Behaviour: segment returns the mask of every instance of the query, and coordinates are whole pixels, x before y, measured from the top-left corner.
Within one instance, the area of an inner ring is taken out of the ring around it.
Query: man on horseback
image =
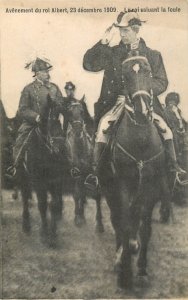
[[[168,93],[165,99],[166,108],[165,109],[166,118],[167,118],[169,126],[173,129],[173,128],[183,133],[185,130],[186,125],[186,121],[183,119],[181,110],[180,109],[178,106],[180,102],[180,98],[179,94],[175,92],[170,92],[172,93]]]
[[[63,129],[64,135],[67,139],[70,138],[69,134],[72,128],[73,125],[74,129],[76,124],[79,129],[80,129],[80,132],[85,131],[83,132],[87,132],[89,139],[93,132],[91,132],[93,129],[93,120],[88,111],[87,106],[85,102],[85,96],[83,96],[81,100],[76,99],[75,96],[75,92],[76,86],[70,81],[66,82],[65,89],[65,90],[67,97],[64,97],[64,103],[61,112],[62,113],[64,118],[63,125]],[[70,163],[71,167],[71,176],[74,178],[79,178],[81,174],[81,170],[75,165],[73,161]]]
[[[48,120],[49,113],[52,103],[58,106],[62,106],[63,100],[62,93],[57,85],[49,81],[50,77],[49,72],[52,67],[53,66],[46,61],[36,57],[36,60],[26,65],[26,69],[27,68],[31,67],[34,75],[35,80],[24,88],[21,94],[18,111],[18,115],[22,121],[22,123],[18,131],[18,135],[15,144],[13,148],[13,154],[14,164],[8,170],[8,176],[14,177],[17,169],[23,159],[25,153],[29,145],[32,135],[33,131],[38,124],[43,124],[46,129]]]
[[[167,155],[171,163],[171,169],[176,172],[181,173],[186,172],[180,168],[177,162],[174,148],[172,132],[163,119],[164,113],[161,105],[157,97],[166,90],[168,83],[167,77],[161,54],[157,51],[147,47],[145,42],[142,38],[138,38],[139,29],[143,22],[136,13],[120,13],[117,19],[117,23],[109,27],[106,31],[104,36],[99,42],[86,52],[83,62],[83,66],[85,70],[95,72],[104,70],[104,77],[100,97],[97,103],[95,103],[95,118],[96,126],[98,126],[95,143],[94,152],[94,161],[93,166],[94,170],[94,174],[90,174],[86,179],[86,184],[87,184],[95,188],[99,182],[96,175],[96,170],[101,160],[101,157],[105,149],[109,139],[108,130],[109,125],[118,119],[126,103],[127,95],[125,91],[126,83],[122,73],[122,63],[128,58],[131,51],[137,51],[147,59],[142,62],[142,68],[151,71],[151,89],[153,96],[154,124],[161,129],[160,132],[163,137]],[[111,41],[117,27],[119,29],[121,40],[118,45],[111,47]]]
[[[68,126],[68,111],[70,106],[75,103],[78,103],[79,99],[78,101],[75,97],[75,93],[76,87],[70,80],[68,83],[67,81],[64,88],[67,96],[68,97],[64,97],[63,111],[62,111],[64,118],[63,129],[65,137],[66,135],[66,134]],[[90,127],[93,122],[93,120],[90,115],[88,111],[86,103],[83,101],[82,101],[83,115],[83,119],[86,125],[86,126]],[[83,96],[83,98],[81,100],[84,100],[85,96]]]

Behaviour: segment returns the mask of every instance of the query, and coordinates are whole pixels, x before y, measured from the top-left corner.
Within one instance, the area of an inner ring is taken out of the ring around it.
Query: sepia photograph
[[[188,2],[184,0],[105,0],[26,0],[0,0],[0,180],[1,197],[0,206],[0,299],[188,299],[188,100]]]

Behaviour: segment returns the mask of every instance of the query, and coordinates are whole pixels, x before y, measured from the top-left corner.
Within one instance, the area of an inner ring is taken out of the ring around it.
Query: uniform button
[[[114,66],[114,71],[116,71],[117,70]]]
[[[103,101],[103,104],[106,104],[106,101]]]
[[[115,80],[111,80],[111,83],[115,82],[113,81]]]
[[[111,93],[109,89],[108,92],[109,95]]]

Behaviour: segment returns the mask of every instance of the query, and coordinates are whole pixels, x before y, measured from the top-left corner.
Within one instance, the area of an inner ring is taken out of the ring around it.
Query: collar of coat
[[[46,83],[46,84],[41,81],[42,80],[37,79],[34,81],[34,85],[38,87],[44,86],[49,89],[51,87],[51,83],[50,82]]]
[[[139,39],[138,48],[137,48],[140,54],[145,54],[147,52],[148,48],[146,45],[145,41],[141,38]],[[126,51],[127,52],[131,50],[131,46],[129,45],[124,44],[121,40],[118,46],[122,51]]]

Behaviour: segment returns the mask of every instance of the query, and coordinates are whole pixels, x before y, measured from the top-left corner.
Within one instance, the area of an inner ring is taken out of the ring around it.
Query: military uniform
[[[84,57],[83,63],[84,69],[89,71],[96,72],[104,70],[104,74],[101,92],[99,99],[97,103],[95,103],[95,115],[97,122],[99,121],[102,116],[114,106],[117,99],[118,95],[122,95],[124,82],[122,76],[122,63],[128,56],[130,49],[130,45],[126,45],[121,41],[119,45],[112,47],[107,46],[109,45],[104,45],[100,42],[99,42],[87,51]],[[161,54],[157,50],[152,50],[146,46],[145,40],[140,39],[138,50],[141,55],[146,56],[151,67],[152,75],[151,83],[154,96],[154,111],[158,114],[163,115],[163,110],[161,105],[157,97],[159,95],[165,91],[168,85],[168,81]]]
[[[129,53],[132,49],[138,51],[139,55],[147,57],[148,64],[147,68],[151,68],[151,89],[153,93],[153,108],[155,113],[154,117],[159,124],[164,127],[165,131],[165,137],[164,135],[166,151],[172,163],[173,168],[172,169],[178,172],[182,172],[177,163],[174,149],[172,132],[163,119],[164,117],[164,111],[159,101],[158,96],[165,91],[168,85],[168,81],[162,57],[160,52],[148,48],[145,42],[142,38],[138,39],[132,44],[123,43],[123,32],[120,28],[120,34],[122,32],[121,41],[118,45],[111,47],[109,45],[110,40],[107,38],[109,33],[113,29],[113,24],[105,33],[106,36],[85,53],[83,60],[83,66],[86,71],[97,72],[104,70],[104,74],[100,97],[95,104],[95,120],[97,125],[99,123],[96,137],[96,141],[94,149],[94,161],[93,166],[94,174],[89,174],[85,182],[88,187],[96,187],[98,184],[98,179],[96,175],[96,171],[102,156],[104,152],[106,143],[108,139],[104,133],[103,127],[108,125],[109,121],[114,121],[117,115],[118,119],[121,110],[117,110],[119,104],[116,103],[122,95],[126,97],[126,90],[125,92],[126,83],[122,73],[122,62],[129,57]],[[116,27],[123,28],[135,26],[135,33],[136,31],[143,21],[140,20],[138,16],[134,14],[120,13],[117,19]],[[119,103],[123,108],[123,101]]]
[[[55,101],[57,105],[62,105],[63,98],[60,90],[56,84],[50,82],[46,85],[36,79],[35,81],[30,84],[26,86],[22,92],[19,105],[18,114],[23,121],[23,122],[18,131],[18,135],[13,151],[14,161],[16,161],[18,157],[22,147],[25,142],[27,142],[27,138],[33,127],[37,124],[36,119],[39,115],[42,123],[45,129],[47,124],[49,114],[49,110],[51,106],[52,102],[50,95],[51,93],[51,88],[56,89],[56,94]]]
[[[63,98],[64,100],[63,106],[61,111],[64,117],[63,129],[64,133],[65,134],[66,134],[68,126],[68,112],[70,105],[76,103],[80,100],[77,100],[74,96],[74,92],[76,88],[76,86],[70,81],[68,82],[66,82],[65,89],[66,93],[68,90],[71,91],[71,92],[69,96]],[[91,128],[93,124],[93,120],[90,115],[88,111],[86,103],[83,101],[82,100],[83,114],[83,119],[86,125],[87,128],[88,126],[87,130]]]
[[[172,92],[170,93],[168,93],[165,99],[166,106],[165,110],[165,114],[169,124],[169,126],[173,129],[181,131],[185,130],[186,126],[186,121],[183,119],[181,111],[178,106],[178,105],[180,102],[180,98],[178,93]]]

